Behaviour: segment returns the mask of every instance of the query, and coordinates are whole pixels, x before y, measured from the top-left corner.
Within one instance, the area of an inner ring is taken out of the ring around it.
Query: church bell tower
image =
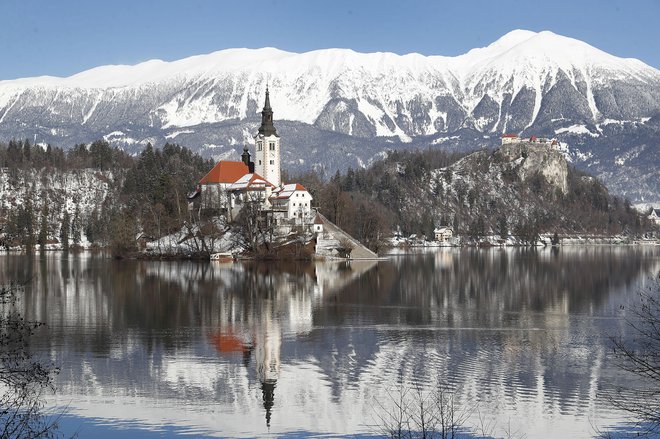
[[[281,159],[280,138],[273,124],[273,111],[270,104],[269,91],[267,86],[265,101],[262,113],[262,118],[258,133],[254,136],[255,142],[254,170],[272,184],[278,187],[281,183],[281,174],[280,163]]]

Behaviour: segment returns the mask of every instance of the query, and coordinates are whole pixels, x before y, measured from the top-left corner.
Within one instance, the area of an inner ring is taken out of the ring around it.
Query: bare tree
[[[272,211],[263,208],[263,200],[258,194],[254,194],[247,192],[242,201],[243,205],[236,219],[236,223],[238,224],[242,243],[247,249],[255,253],[267,254],[272,251],[272,245],[275,237],[274,230],[275,225],[273,220]]]
[[[614,352],[620,368],[636,376],[639,380],[639,384],[633,388],[618,387],[614,395],[609,395],[613,405],[628,412],[643,433],[650,435],[660,433],[660,272],[651,281],[649,285],[639,293],[640,301],[637,305],[631,308],[631,317],[627,318],[626,322],[632,334],[631,338],[612,337]]]
[[[387,400],[383,402],[377,401],[376,421],[380,433],[387,437],[395,439],[417,439],[453,439],[458,437],[459,429],[463,428],[467,418],[467,411],[460,409],[455,402],[454,394],[450,387],[444,384],[438,384],[434,390],[424,390],[418,385],[412,391],[401,384],[398,393],[387,392]]]
[[[49,390],[54,391],[53,379],[58,369],[35,359],[29,349],[30,339],[41,323],[26,321],[16,309],[16,294],[23,288],[15,284],[0,288],[0,385],[3,389],[0,399],[0,438],[36,438],[56,436],[57,423],[42,414],[44,392]]]

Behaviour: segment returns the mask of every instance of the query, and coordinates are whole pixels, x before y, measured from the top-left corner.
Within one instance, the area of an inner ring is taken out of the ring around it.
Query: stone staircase
[[[328,256],[335,257],[339,256],[336,249],[341,246],[342,241],[350,242],[353,247],[350,255],[350,259],[378,259],[378,255],[370,250],[321,214],[318,214],[323,223],[323,232],[318,234],[317,239],[316,253],[321,256]]]

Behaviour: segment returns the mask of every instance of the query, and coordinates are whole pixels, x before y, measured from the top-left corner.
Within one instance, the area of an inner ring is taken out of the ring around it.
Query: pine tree
[[[23,144],[23,149],[22,153],[23,153],[24,160],[27,164],[29,167],[31,160],[31,147],[30,143],[28,139],[27,138]]]
[[[69,240],[70,220],[70,216],[67,210],[64,210],[62,217],[62,221],[60,231],[60,239],[62,246],[63,251],[69,251]]]
[[[98,211],[97,207],[95,207],[87,220],[84,230],[84,234],[89,242],[95,242],[99,238],[98,233],[99,218]]]
[[[32,196],[29,192],[26,196],[25,206],[23,212],[22,225],[25,235],[24,234],[23,244],[26,245],[27,249],[31,250],[34,245],[35,241],[34,220],[34,214],[31,200]]]
[[[498,218],[498,223],[497,225],[498,229],[498,233],[500,237],[502,240],[506,240],[508,237],[509,232],[508,231],[508,222],[506,216],[503,215]]]
[[[73,243],[77,245],[80,244],[81,238],[81,216],[80,209],[78,204],[76,204],[73,219],[71,223],[71,228]]]
[[[48,220],[49,210],[48,203],[46,197],[42,195],[44,202],[42,209],[41,216],[41,220],[39,233],[38,240],[40,247],[43,250],[46,244],[48,237]]]

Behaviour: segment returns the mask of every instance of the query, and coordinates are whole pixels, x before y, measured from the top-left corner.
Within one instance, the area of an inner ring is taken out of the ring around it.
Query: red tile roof
[[[504,134],[500,137],[505,138],[516,138],[519,137],[515,134]]]
[[[297,183],[291,183],[279,186],[274,192],[272,198],[277,199],[287,199],[291,197],[296,191],[302,191],[307,192],[307,189],[302,186],[301,184]]]
[[[206,174],[199,182],[201,184],[233,183],[249,172],[248,166],[241,161],[220,161],[215,165],[213,169]]]

